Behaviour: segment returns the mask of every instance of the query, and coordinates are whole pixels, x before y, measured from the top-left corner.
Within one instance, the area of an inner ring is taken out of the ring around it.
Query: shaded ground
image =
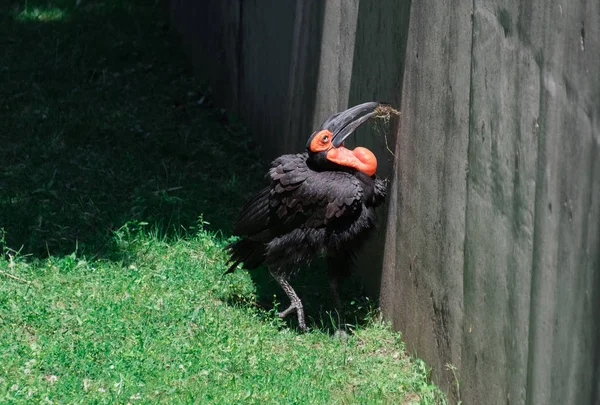
[[[38,402],[48,400],[87,403],[190,401],[237,402],[356,403],[373,399],[382,403],[440,402],[439,391],[428,382],[426,365],[405,355],[398,335],[379,323],[375,303],[359,294],[356,281],[347,285],[350,298],[344,316],[360,330],[345,342],[329,337],[339,321],[329,318],[330,296],[324,277],[302,276],[294,282],[305,302],[313,333],[294,334],[295,318],[282,323],[273,315],[272,305],[287,305],[287,299],[265,272],[242,272],[223,278],[225,257],[222,251],[238,208],[262,183],[267,165],[237,117],[212,106],[209,89],[195,77],[163,23],[160,7],[152,2],[118,1],[51,1],[32,0],[4,3],[0,18],[0,260],[0,402]]]
[[[0,77],[1,166],[0,171],[0,224],[5,229],[7,245],[41,257],[72,252],[75,248],[89,256],[104,256],[113,231],[128,221],[158,222],[165,232],[191,228],[201,213],[213,229],[228,231],[237,208],[260,180],[265,166],[251,150],[252,146],[245,131],[230,114],[209,107],[210,95],[204,92],[205,86],[194,79],[177,46],[173,45],[155,7],[142,7],[127,1],[84,1],[79,8],[51,8],[46,1],[16,2],[1,17]],[[54,3],[74,5],[75,1],[58,1]]]

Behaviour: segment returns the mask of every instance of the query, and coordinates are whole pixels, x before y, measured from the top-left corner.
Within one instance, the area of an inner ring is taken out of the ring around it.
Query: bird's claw
[[[284,318],[288,315],[293,312],[297,312],[298,322],[299,326],[302,331],[307,331],[307,327],[304,318],[304,314],[302,305],[297,303],[292,303],[287,309],[283,311],[278,313],[279,318]]]
[[[287,309],[283,311],[278,313],[279,318],[284,318],[291,313],[297,311],[297,307],[293,304],[291,304]]]

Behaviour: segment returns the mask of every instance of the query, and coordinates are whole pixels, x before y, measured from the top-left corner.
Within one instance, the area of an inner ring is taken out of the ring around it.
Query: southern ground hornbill
[[[248,269],[254,269],[266,262],[272,276],[280,285],[291,301],[291,305],[278,315],[282,318],[295,311],[301,329],[305,331],[306,327],[302,303],[287,279],[301,266],[317,255],[326,255],[327,259],[329,280],[336,305],[340,306],[338,287],[340,281],[349,275],[352,260],[376,222],[375,208],[383,202],[386,192],[386,182],[376,177],[377,159],[370,150],[360,147],[350,150],[344,147],[343,141],[362,124],[371,118],[389,114],[393,109],[386,104],[375,102],[367,102],[330,116],[308,140],[305,153],[284,155],[274,160],[267,176],[271,183],[254,196],[244,205],[234,226],[234,234],[242,238],[226,247],[230,256],[228,273],[234,271],[241,262]]]

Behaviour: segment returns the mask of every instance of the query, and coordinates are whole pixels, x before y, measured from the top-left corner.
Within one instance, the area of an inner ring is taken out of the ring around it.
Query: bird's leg
[[[342,305],[339,293],[339,279],[336,275],[332,275],[330,272],[329,277],[329,285],[332,292],[335,308],[338,312],[338,314],[341,310]]]
[[[340,324],[337,331],[335,332],[334,336],[342,338],[348,337],[345,329],[345,323],[343,319],[342,310],[342,305],[339,293],[339,287],[340,279],[335,273],[334,275],[330,270],[329,275],[329,282],[330,288],[332,292],[335,308]]]
[[[339,293],[339,289],[340,281],[348,277],[350,273],[350,263],[349,254],[338,254],[336,255],[331,255],[327,257],[328,275],[329,283],[333,298],[336,310],[341,314],[342,304]]]
[[[304,317],[304,313],[302,303],[298,296],[286,278],[279,274],[271,270],[270,272],[273,278],[279,283],[281,287],[289,298],[291,302],[290,306],[285,310],[279,313],[278,317],[283,318],[295,311],[297,315],[299,326],[303,331],[307,330]]]
[[[329,283],[339,323],[336,335],[342,337],[346,336],[344,316],[342,310],[342,302],[340,298],[339,289],[340,282],[348,276],[350,272],[350,254],[345,252],[337,252],[339,253],[327,257]]]

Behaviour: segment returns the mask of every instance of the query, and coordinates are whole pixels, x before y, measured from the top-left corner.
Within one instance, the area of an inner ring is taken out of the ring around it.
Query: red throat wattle
[[[357,147],[353,150],[347,149],[343,146],[330,149],[327,153],[327,159],[330,161],[343,166],[351,167],[370,176],[375,174],[377,167],[377,160],[374,154],[369,149],[362,147]]]

